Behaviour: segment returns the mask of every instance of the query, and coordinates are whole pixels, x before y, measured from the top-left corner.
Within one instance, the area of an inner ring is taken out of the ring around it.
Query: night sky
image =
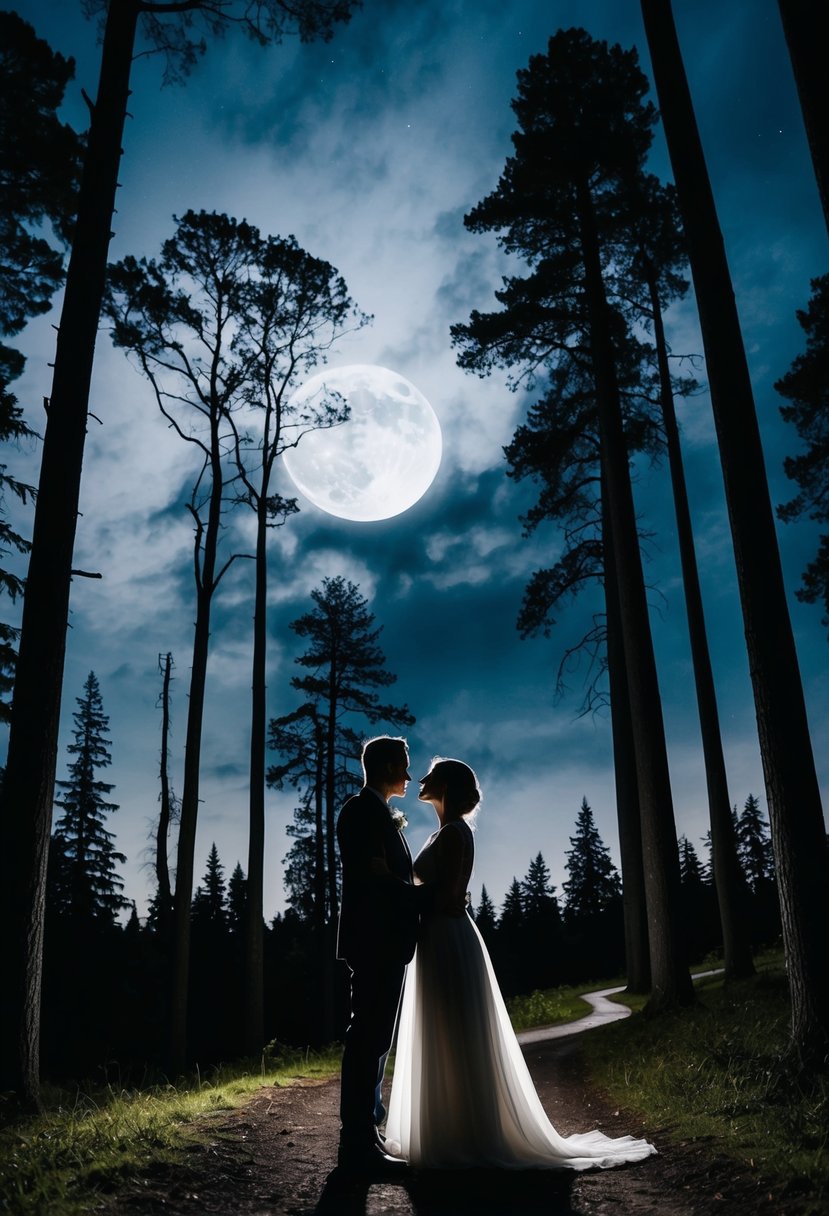
[[[514,622],[531,571],[555,562],[562,540],[550,526],[523,541],[518,516],[532,503],[532,488],[509,481],[502,451],[529,404],[497,375],[484,382],[457,369],[448,330],[475,308],[491,311],[501,274],[524,272],[518,260],[505,261],[492,238],[466,233],[462,216],[495,187],[510,145],[515,74],[558,28],[582,25],[595,37],[638,47],[645,72],[648,58],[636,0],[418,0],[369,0],[328,45],[287,43],[262,51],[234,32],[214,43],[185,86],[162,88],[159,59],[136,62],[110,258],[155,254],[187,208],[224,211],[273,235],[293,234],[307,251],[334,263],[373,325],[336,346],[330,364],[379,363],[405,375],[430,399],[443,427],[444,459],[432,489],[412,510],[385,522],[347,524],[308,506],[271,536],[269,714],[287,713],[298,701],[288,685],[301,644],[287,624],[310,608],[309,592],[326,576],[345,575],[371,601],[394,684],[388,698],[408,704],[418,721],[409,734],[414,777],[423,775],[433,754],[458,756],[475,767],[483,788],[473,898],[485,882],[496,904],[540,849],[560,889],[569,839],[583,795],[618,863],[609,716],[579,716],[584,669],[569,675],[569,692],[557,701],[554,680],[562,649],[581,637],[601,603],[596,590],[562,611],[552,638],[520,641]],[[95,669],[111,724],[113,798],[121,807],[108,823],[126,857],[126,892],[143,918],[152,886],[149,840],[158,807],[160,651],[175,657],[172,780],[180,795],[193,616],[192,531],[184,506],[194,474],[194,453],[165,427],[148,384],[101,331],[95,369],[87,444],[75,565],[104,576],[73,583],[58,777],[65,776],[72,713],[89,669]],[[674,0],[676,18],[731,265],[755,391],[774,503],[794,495],[781,461],[797,449],[796,435],[780,419],[774,384],[804,345],[794,311],[807,303],[810,278],[829,269],[826,237],[775,0]],[[764,793],[731,547],[709,402],[704,393],[679,406],[732,801]],[[238,859],[247,868],[247,778],[253,563],[236,563],[214,602],[196,865],[198,878],[214,840],[228,875]],[[635,469],[637,510],[649,535],[646,564],[678,830],[701,848],[707,804],[667,471],[642,462]],[[819,608],[795,600],[801,570],[816,548],[816,529],[803,522],[778,527],[820,778],[829,778],[826,637]],[[29,0],[19,10],[55,49],[78,60],[63,117],[85,127],[81,87],[95,96],[99,55],[95,28],[66,0]],[[39,401],[49,393],[56,312],[29,325],[19,343],[29,363],[15,390],[35,428],[42,424]],[[294,796],[289,792],[268,797],[265,915],[285,907],[281,870]],[[667,316],[673,352],[699,356],[702,346],[691,298]],[[403,804],[415,851],[432,829],[432,813],[411,791]],[[249,547],[254,515],[243,510],[228,518],[226,550]],[[16,476],[37,481],[38,450],[26,449],[8,460]],[[649,167],[669,177],[666,149],[658,130]]]

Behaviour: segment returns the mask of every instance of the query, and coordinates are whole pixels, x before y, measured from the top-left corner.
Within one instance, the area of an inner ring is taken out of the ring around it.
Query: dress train
[[[488,1167],[515,1169],[573,1169],[607,1168],[644,1159],[657,1151],[648,1142],[630,1137],[611,1138],[596,1130],[564,1137],[557,1133],[544,1112],[517,1041],[484,942],[470,916],[437,914],[428,918],[407,973],[399,1017],[395,1066],[386,1131],[386,1151],[427,1168]]]

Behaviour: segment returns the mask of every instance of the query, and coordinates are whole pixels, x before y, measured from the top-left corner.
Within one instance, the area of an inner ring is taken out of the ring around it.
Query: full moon
[[[402,375],[378,365],[357,364],[320,372],[304,383],[290,400],[300,413],[304,403],[315,409],[328,398],[335,404],[347,403],[350,415],[345,423],[305,433],[296,447],[286,450],[283,460],[290,476],[300,493],[325,512],[349,520],[365,522],[390,518],[402,513],[421,499],[437,475],[442,453],[442,435],[436,414],[423,394]]]

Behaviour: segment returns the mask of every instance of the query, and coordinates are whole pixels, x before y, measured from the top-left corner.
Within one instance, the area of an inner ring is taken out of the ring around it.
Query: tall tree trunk
[[[218,420],[214,417],[212,443],[212,482],[207,524],[203,527],[197,520],[195,548],[195,562],[197,587],[195,627],[186,734],[184,771],[177,853],[176,880],[173,904],[173,938],[168,1067],[173,1075],[180,1074],[187,1061],[187,1027],[190,938],[195,843],[199,798],[201,745],[210,632],[210,616],[215,585],[216,560],[221,519],[223,483],[218,446]]]
[[[336,730],[337,709],[336,661],[332,658],[329,691],[329,709],[326,739],[326,849],[329,923],[336,925],[338,914],[336,855]]]
[[[595,374],[601,438],[603,474],[606,480],[608,509],[612,519],[612,534],[624,651],[635,748],[640,807],[651,966],[652,992],[649,1004],[652,1009],[693,1002],[693,990],[684,957],[680,924],[680,884],[677,842],[660,697],[650,627],[618,385],[596,225],[589,185],[584,181],[577,188],[592,360]]]
[[[642,11],[687,240],[700,319],[734,549],[776,863],[783,933],[792,998],[793,1047],[804,1062],[819,1063],[829,1058],[829,970],[825,965],[825,936],[829,915],[829,868],[823,816],[796,653],[787,604],[750,378],[723,242],[678,42],[669,0],[642,0]]]
[[[681,448],[673,396],[661,306],[655,274],[649,267],[646,271],[650,295],[660,380],[660,402],[664,421],[677,525],[677,532],[705,767],[711,829],[713,871],[722,928],[726,980],[754,975],[749,932],[747,890],[739,859],[729,796],[715,688],[710,656]]]
[[[253,642],[249,798],[249,840],[246,930],[245,937],[245,987],[244,1020],[245,1053],[250,1056],[260,1053],[264,1043],[264,967],[263,898],[265,819],[266,720],[267,602],[267,506],[268,480],[263,471],[263,481],[257,501],[257,532],[255,558],[255,596]]]
[[[640,994],[650,992],[651,977],[642,845],[641,821],[634,741],[628,685],[623,646],[617,581],[612,536],[612,520],[607,505],[605,480],[602,476],[602,536],[607,632],[607,651],[617,812],[621,864],[627,992]]]
[[[323,938],[326,919],[325,913],[326,893],[326,832],[324,810],[325,801],[324,796],[324,759],[325,751],[322,725],[316,712],[314,716],[315,748],[315,861],[314,884],[314,923],[320,942]]]
[[[329,693],[329,714],[327,726],[326,755],[326,865],[328,891],[329,919],[326,927],[323,978],[323,1032],[325,1040],[332,1041],[334,1037],[335,1003],[336,947],[338,920],[338,911],[335,802],[336,798],[336,749],[337,681],[336,660],[332,657]]]
[[[24,603],[3,795],[2,852],[4,863],[2,921],[9,948],[3,970],[0,1088],[16,1092],[25,1104],[39,1104],[39,1042],[45,876],[52,811],[71,575],[92,367],[105,276],[138,10],[132,0],[111,0],[105,31],[97,100],[93,109],[79,197],[78,213],[58,333],[51,398],[47,417]]]
[[[326,858],[325,777],[324,757],[325,749],[322,723],[316,713],[314,717],[316,770],[314,795],[315,803],[315,859],[314,882],[314,936],[317,966],[320,1018],[319,1033],[322,1042],[332,1042],[336,1036],[334,1022],[334,1004],[335,948],[331,943],[332,935],[328,932],[325,913],[327,881]]]
[[[777,0],[792,65],[827,230],[829,233],[829,114],[827,110],[826,65],[826,37],[821,32],[825,18],[825,6],[821,0]]]
[[[155,869],[157,886],[159,933],[163,941],[167,941],[171,908],[171,889],[168,860],[168,839],[172,813],[168,766],[170,715],[170,689],[172,665],[172,655],[169,651],[159,662],[163,674],[162,695],[162,735],[160,765],[160,779],[161,791],[159,820],[156,835]]]

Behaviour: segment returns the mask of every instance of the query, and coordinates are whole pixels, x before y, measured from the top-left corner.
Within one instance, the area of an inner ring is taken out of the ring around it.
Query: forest
[[[101,20],[100,79],[86,130],[75,130],[60,114],[75,66],[18,12],[0,12],[3,217],[0,221],[0,413],[4,624],[0,625],[2,711],[10,736],[2,783],[2,1090],[37,1109],[43,1082],[109,1075],[177,1077],[197,1066],[258,1058],[280,1045],[321,1046],[343,1039],[347,977],[334,958],[340,882],[334,823],[343,800],[359,786],[359,745],[373,733],[405,734],[430,714],[429,703],[387,702],[399,662],[387,656],[387,611],[330,545],[301,611],[277,637],[271,616],[285,577],[281,555],[301,506],[279,475],[279,458],[313,430],[347,424],[347,405],[335,399],[298,407],[293,389],[371,324],[337,267],[297,242],[221,211],[180,207],[160,245],[110,258],[113,225],[140,192],[134,180],[119,190],[126,122],[147,83],[140,57],[185,91],[219,40],[246,36],[260,55],[283,55],[282,40],[333,45],[360,8],[353,0],[169,5],[162,0],[89,0],[89,16]],[[501,271],[485,284],[487,303],[459,309],[442,338],[470,386],[495,377],[524,407],[497,462],[506,485],[522,487],[525,506],[508,543],[530,554],[516,624],[522,640],[543,639],[560,653],[559,692],[578,658],[587,671],[582,714],[609,713],[619,868],[595,822],[590,785],[551,832],[566,879],[554,886],[550,851],[526,835],[526,871],[503,890],[473,891],[471,908],[506,996],[618,976],[655,1017],[694,1007],[689,965],[714,958],[729,984],[752,976],[757,948],[781,943],[788,982],[790,1060],[801,1075],[825,1073],[829,1054],[829,974],[825,968],[829,851],[789,596],[829,613],[829,538],[822,533],[795,589],[785,587],[776,522],[828,520],[829,277],[818,264],[798,315],[802,348],[776,385],[791,444],[784,468],[794,487],[789,502],[773,503],[738,304],[669,0],[642,0],[643,46],[611,44],[578,27],[557,29],[513,71],[511,146],[495,183],[457,219],[458,236],[496,249]],[[75,599],[108,571],[78,568],[75,537],[90,513],[80,489],[99,469],[83,457],[101,420],[89,386],[105,343],[140,377],[143,408],[158,415],[190,478],[175,508],[189,530],[177,568],[192,653],[149,645],[161,740],[151,781],[152,898],[146,912],[127,896],[118,837],[119,787],[105,779],[117,743],[95,654],[79,656],[88,674],[81,690],[66,681]],[[690,501],[678,409],[708,388],[750,688],[765,789],[751,791],[729,779],[704,566]],[[677,542],[689,655],[685,696],[699,720],[707,829],[697,840],[678,830],[647,565],[651,522],[639,509],[637,468],[662,466]],[[222,705],[211,662],[216,631],[234,587],[242,586],[247,699],[243,773],[246,854],[196,853],[209,787],[208,714]],[[829,232],[829,143],[821,73],[815,70],[816,6],[778,3],[824,221]],[[36,407],[14,395],[26,361],[14,341],[56,306],[54,361]],[[273,846],[284,864],[285,911],[266,907],[266,813],[277,792],[295,799],[288,839]],[[671,315],[692,308],[705,359],[672,347]],[[183,738],[171,743],[170,690],[174,669],[187,692]],[[37,485],[15,475],[20,444],[37,445]],[[656,133],[667,145],[672,182],[651,170]],[[457,542],[473,544],[475,517],[467,510]],[[70,737],[60,733],[61,706],[74,705]],[[429,669],[427,627],[416,662]],[[573,642],[562,639],[564,619],[577,622]]]
[[[163,879],[145,922],[123,896],[117,854],[104,823],[117,806],[106,799],[114,788],[96,775],[109,764],[108,722],[95,674],[90,673],[77,704],[70,779],[59,783],[58,814],[50,846],[44,960],[44,1063],[49,1076],[91,1075],[116,1065],[122,1079],[165,1064],[168,1027]],[[542,853],[530,859],[523,879],[515,878],[496,907],[485,885],[470,910],[490,952],[503,993],[512,996],[624,974],[625,962],[621,882],[585,797],[577,814],[566,852],[567,879],[558,895]],[[347,984],[344,967],[333,973],[330,900],[339,898],[340,877],[335,855],[333,890],[318,881],[317,848],[335,847],[315,825],[314,807],[307,801],[297,807],[284,869],[289,908],[263,925],[264,1023],[271,1031],[270,1052],[289,1045],[320,1047],[332,1042],[347,1019]],[[244,1056],[244,993],[247,878],[240,862],[225,867],[213,843],[190,904],[189,1049],[202,1068]],[[752,949],[776,943],[780,928],[771,841],[757,798],[749,794],[739,814],[735,805],[732,818],[747,909]],[[703,860],[689,839],[678,840],[685,958],[688,965],[721,957],[722,942],[708,837]],[[280,722],[270,722],[270,737],[297,766],[298,742]],[[269,769],[269,782],[281,780],[288,764]],[[336,613],[317,614],[317,623],[336,621]],[[315,801],[318,788],[296,784]],[[348,603],[361,603],[352,585]]]

